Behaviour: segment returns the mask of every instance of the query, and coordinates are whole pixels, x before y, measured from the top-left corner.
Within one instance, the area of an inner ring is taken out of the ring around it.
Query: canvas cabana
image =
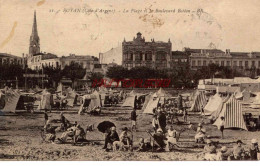
[[[246,123],[245,123],[242,111],[242,103],[241,105],[240,101],[236,100],[234,96],[232,95],[228,100],[228,101],[224,103],[221,111],[218,117],[214,123],[213,125],[218,126],[221,124],[221,117],[224,117],[225,119],[225,123],[224,127],[227,128],[238,128],[242,129],[247,130]]]

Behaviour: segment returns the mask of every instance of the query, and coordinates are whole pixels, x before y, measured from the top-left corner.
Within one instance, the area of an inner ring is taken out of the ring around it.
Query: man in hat
[[[252,139],[251,141],[250,152],[250,159],[253,160],[258,160],[257,157],[257,153],[259,153],[260,151],[259,150],[258,143],[256,139]]]
[[[242,160],[245,153],[245,151],[243,147],[242,146],[242,141],[240,140],[238,140],[236,145],[233,147],[233,151],[234,159],[237,160]]]
[[[214,161],[216,157],[216,148],[215,146],[210,139],[207,139],[206,143],[207,143],[204,147],[204,151],[205,157],[204,155],[205,160],[212,161]]]
[[[107,147],[108,143],[112,144],[113,146],[113,142],[118,141],[119,141],[119,137],[117,132],[116,131],[116,127],[112,126],[114,127],[111,127],[109,132],[108,133],[105,137],[105,144],[103,148],[104,149],[108,150]]]

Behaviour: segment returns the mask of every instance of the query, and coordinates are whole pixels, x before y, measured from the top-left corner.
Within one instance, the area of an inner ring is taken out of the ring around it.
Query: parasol
[[[99,131],[105,133],[108,128],[115,127],[115,124],[109,121],[104,121],[100,123],[99,123],[97,127]]]

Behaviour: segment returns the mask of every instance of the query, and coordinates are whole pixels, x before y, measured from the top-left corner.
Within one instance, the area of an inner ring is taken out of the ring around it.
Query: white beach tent
[[[222,101],[220,105],[218,105],[218,107],[214,110],[216,111],[212,112],[209,118],[210,120],[211,118],[214,122],[219,116],[219,114],[220,114],[223,107],[223,104],[227,102],[230,97],[229,95],[224,98],[222,98]]]
[[[128,95],[125,100],[123,104],[122,103],[122,107],[130,107],[134,108],[136,100],[137,99],[142,96],[144,96],[147,94],[138,93],[133,90],[128,94]]]
[[[71,89],[73,88],[68,87],[70,88],[67,88],[65,92],[66,96],[65,98],[68,102],[67,105],[71,107],[73,107],[76,102],[76,100],[78,96],[78,94],[73,90]]]
[[[44,109],[49,110],[51,109],[51,93],[49,92],[45,89],[42,91],[41,98],[41,99],[39,107],[40,110],[46,110]]]
[[[11,112],[15,113],[16,112],[16,108],[20,97],[21,95],[19,91],[18,90],[14,90],[14,91],[10,89],[11,90],[7,90],[9,91],[5,93],[5,105],[2,111],[5,112]]]
[[[154,94],[150,95],[149,101],[148,102],[146,106],[143,110],[143,113],[148,114],[153,114],[153,109],[157,107],[160,99],[156,94],[155,92]]]
[[[242,112],[242,103],[241,105],[240,101],[236,100],[234,96],[232,95],[226,103],[224,103],[221,111],[217,119],[214,123],[213,125],[217,126],[219,127],[221,123],[221,117],[223,116],[225,119],[225,123],[224,127],[227,128],[240,128],[246,130],[248,130],[247,129]]]
[[[210,97],[208,102],[204,108],[204,112],[206,116],[207,114],[207,116],[212,114],[212,113],[216,111],[221,107],[222,107],[222,101],[223,101],[219,94],[217,92],[215,95]]]

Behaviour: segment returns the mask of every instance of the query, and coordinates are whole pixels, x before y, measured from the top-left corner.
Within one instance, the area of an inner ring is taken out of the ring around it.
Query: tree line
[[[86,79],[91,83],[97,80],[103,79],[105,76],[111,79],[145,79],[171,79],[170,87],[179,88],[192,88],[196,87],[200,79],[213,78],[227,78],[242,77],[248,76],[255,79],[255,76],[260,75],[260,69],[252,68],[242,72],[238,70],[223,66],[219,66],[215,64],[211,64],[207,66],[204,66],[196,70],[192,70],[189,65],[175,68],[171,69],[157,69],[146,67],[136,67],[129,69],[125,68],[121,66],[117,66],[109,67],[105,75],[101,73],[97,73],[91,72],[86,75],[86,70],[80,64],[76,63],[71,63],[70,65],[66,65],[63,70],[59,67],[43,66],[43,68],[39,70],[33,70],[29,68],[25,67],[24,70],[21,65],[15,64],[0,64],[0,79],[1,83],[6,82],[9,80],[18,80],[20,87],[24,87],[25,77],[24,79],[23,74],[44,74],[48,75],[47,80],[48,80],[45,86],[50,87],[56,87],[62,78],[70,79],[74,83],[78,79],[83,79],[85,75],[87,76]]]

